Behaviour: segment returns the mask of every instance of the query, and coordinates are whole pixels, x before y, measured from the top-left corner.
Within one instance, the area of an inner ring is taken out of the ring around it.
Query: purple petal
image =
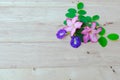
[[[74,35],[71,39],[70,43],[73,48],[77,48],[81,45],[81,41],[79,37],[75,36]]]
[[[67,32],[65,30],[61,29],[57,32],[57,34],[56,35],[58,39],[63,39],[66,35]]]

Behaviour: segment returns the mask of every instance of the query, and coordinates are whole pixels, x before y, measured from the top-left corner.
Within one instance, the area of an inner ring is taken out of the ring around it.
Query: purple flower
[[[75,36],[74,35],[71,39],[71,42],[70,43],[73,48],[77,48],[81,45],[81,41],[79,37]]]
[[[57,33],[56,35],[58,39],[63,39],[66,35],[67,31],[66,33],[66,30],[62,29],[60,29]]]

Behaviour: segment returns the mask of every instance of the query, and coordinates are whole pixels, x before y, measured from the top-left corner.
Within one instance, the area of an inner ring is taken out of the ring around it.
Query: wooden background
[[[120,40],[115,42],[113,42],[109,41],[109,45],[105,48],[103,48],[97,44],[92,44],[90,43],[86,44],[82,44],[81,48],[75,49],[74,49],[70,46],[69,42],[70,40],[69,35],[66,39],[60,40],[58,40],[55,35],[57,30],[63,26],[63,21],[65,20],[65,16],[64,16],[67,11],[68,8],[72,7],[76,7],[78,0],[0,0],[0,69],[1,67],[0,74],[0,79],[5,80],[11,80],[9,79],[16,80],[27,80],[25,79],[34,80],[120,80]],[[120,34],[120,15],[119,17],[120,11],[120,1],[118,0],[83,0],[81,1],[85,3],[85,8],[87,11],[89,16],[90,15],[98,14],[101,16],[100,23],[103,24],[107,22],[111,22],[114,23],[105,27],[107,29],[107,33],[106,35],[112,32],[114,32]],[[3,68],[8,68],[4,70],[3,69]]]

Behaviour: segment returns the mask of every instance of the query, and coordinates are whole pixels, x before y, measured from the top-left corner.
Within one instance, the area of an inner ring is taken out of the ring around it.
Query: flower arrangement
[[[104,36],[106,32],[105,28],[98,23],[98,21],[100,17],[99,15],[95,15],[91,17],[92,16],[86,16],[86,12],[87,13],[83,8],[84,8],[84,4],[81,2],[80,1],[77,5],[77,10],[73,8],[69,8],[68,10],[68,14],[67,12],[65,16],[68,18],[64,21],[64,25],[66,25],[58,31],[56,35],[58,39],[62,39],[66,36],[70,34],[71,38],[71,39],[70,43],[73,48],[78,48],[81,44],[82,43],[86,43],[90,42],[94,43],[99,42],[99,43],[102,47],[106,47],[108,43],[108,42],[107,38],[110,39],[111,40],[117,40],[119,39],[119,35],[115,33],[108,34],[108,35],[106,39],[106,37],[104,37]]]

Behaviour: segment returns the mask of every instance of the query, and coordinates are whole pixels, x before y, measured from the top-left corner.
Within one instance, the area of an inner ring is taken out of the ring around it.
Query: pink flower
[[[90,27],[87,26],[87,28],[86,26],[82,32],[83,35],[84,33],[83,39],[84,43],[87,43],[88,41],[89,40],[94,43],[98,41],[97,34],[103,29],[101,28],[95,29],[96,27],[96,23],[95,22],[91,24],[93,25]]]
[[[78,20],[78,16],[77,16],[72,19],[67,19],[67,26],[63,28],[68,32],[70,32],[71,36],[73,36],[76,31],[76,29],[80,29],[83,23],[81,22],[77,22]]]

